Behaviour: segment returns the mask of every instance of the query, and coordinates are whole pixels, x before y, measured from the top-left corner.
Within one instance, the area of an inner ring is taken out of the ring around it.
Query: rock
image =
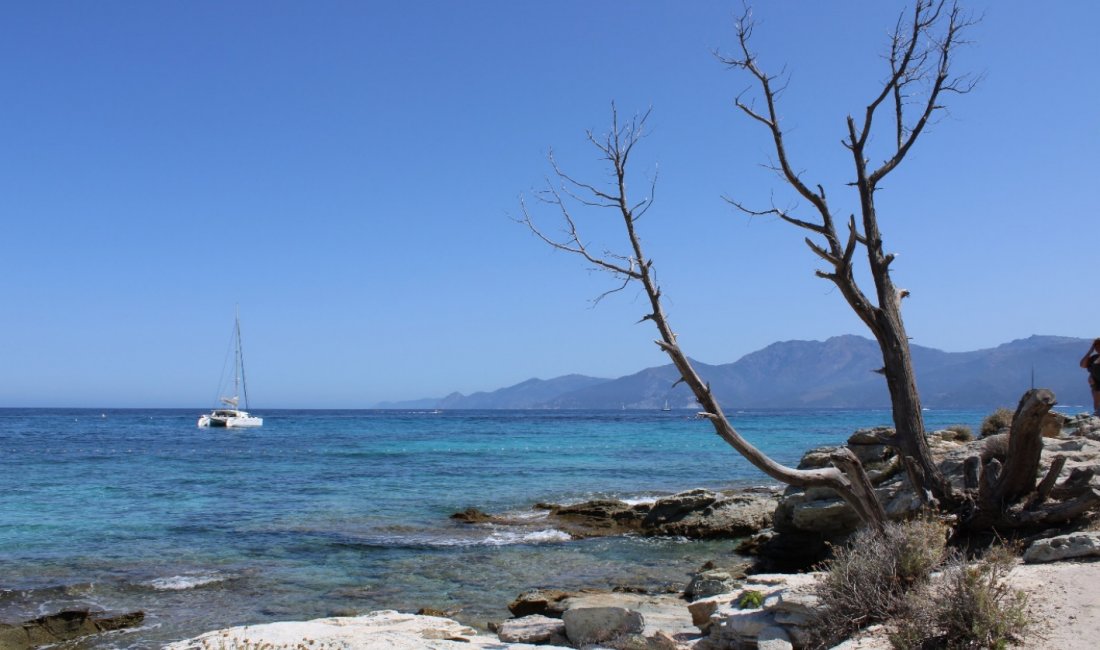
[[[812,449],[804,453],[796,469],[813,469],[832,466],[831,461],[831,456],[842,447],[836,446],[826,446]]]
[[[165,650],[207,650],[211,648],[288,648],[311,647],[324,648],[335,647],[344,650],[373,650],[379,648],[394,650],[516,650],[537,648],[526,644],[509,644],[487,635],[478,635],[476,631],[449,619],[400,613],[387,609],[352,618],[329,618],[300,622],[284,622],[238,627],[210,632],[194,638],[165,645]],[[549,646],[536,646],[545,650]]]
[[[847,441],[848,446],[865,445],[882,445],[884,441],[894,435],[896,429],[889,427],[875,427],[873,428],[859,429],[851,435]]]
[[[728,572],[721,570],[707,570],[695,574],[685,591],[685,597],[690,601],[706,598],[720,594],[728,593],[734,590],[738,584],[738,580],[731,576]]]
[[[1100,532],[1078,532],[1045,539],[1038,540],[1029,546],[1023,556],[1024,563],[1032,563],[1052,562],[1066,559],[1095,556],[1100,556]]]
[[[567,638],[574,644],[580,646],[608,641],[623,636],[643,633],[645,626],[644,618],[640,613],[619,607],[585,607],[569,609],[564,613],[562,619],[565,625]]]
[[[719,498],[719,494],[703,489],[695,489],[657,500],[651,507],[643,522],[643,527],[655,527],[665,522],[672,521],[678,521],[684,518],[687,514],[705,509],[715,503]]]
[[[450,515],[451,519],[465,523],[486,523],[494,521],[494,517],[474,507],[471,507],[461,512]]]
[[[777,623],[786,626],[792,625],[805,627],[811,625],[820,606],[820,600],[813,592],[801,590],[785,590],[768,599],[765,603],[765,608],[774,613]]]
[[[680,536],[696,539],[733,538],[751,535],[771,525],[772,515],[778,502],[774,492],[737,492],[729,494],[719,494],[703,490],[696,490],[657,501],[642,523],[642,533],[654,535]]]
[[[144,613],[140,611],[113,616],[105,616],[102,612],[92,613],[87,610],[70,610],[37,618],[15,625],[0,625],[0,650],[20,650],[42,645],[53,644],[94,634],[138,626],[144,621]]]
[[[664,594],[642,594],[583,592],[568,598],[564,603],[568,610],[588,608],[617,608],[629,610],[642,615],[645,627],[643,634],[652,635],[659,631],[664,631],[674,635],[685,633],[690,634],[696,631],[686,604],[678,595]]]
[[[729,644],[740,644],[754,641],[762,629],[776,625],[773,614],[761,608],[743,609],[735,609],[721,608],[712,618],[710,637],[713,641]]]
[[[618,500],[595,500],[572,505],[553,507],[548,516],[556,527],[577,538],[625,534],[638,531],[649,508],[649,504],[641,504],[634,506]]]
[[[692,619],[692,623],[704,633],[708,631],[712,622],[712,617],[721,607],[730,606],[732,602],[736,599],[736,594],[730,593],[725,593],[696,600],[692,602],[687,606]]]
[[[514,617],[523,617],[531,615],[542,615],[556,618],[560,618],[566,607],[563,603],[571,594],[563,590],[549,589],[537,589],[525,592],[520,595],[507,607]]]
[[[758,633],[756,643],[758,650],[793,650],[794,647],[789,636],[784,628],[779,626],[770,626],[763,629]]]
[[[497,631],[499,637],[501,641],[512,643],[543,644],[547,643],[561,645],[567,643],[565,623],[560,619],[535,614],[505,621],[501,623]]]

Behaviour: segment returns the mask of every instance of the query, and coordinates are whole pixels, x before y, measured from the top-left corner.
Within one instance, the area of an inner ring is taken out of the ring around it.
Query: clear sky
[[[602,179],[583,132],[606,130],[612,100],[627,115],[653,107],[649,135],[637,153],[638,193],[655,163],[661,166],[656,201],[642,228],[682,344],[692,357],[712,363],[731,362],[774,341],[866,333],[829,283],[814,277],[815,259],[792,227],[767,219],[746,219],[721,199],[791,205],[791,195],[761,164],[769,161],[769,139],[731,105],[750,80],[716,62],[713,50],[732,52],[739,2],[264,2],[6,2],[0,9],[0,406],[209,406],[213,401],[236,305],[240,305],[252,407],[368,407],[377,402],[494,389],[529,379],[578,373],[611,378],[663,363],[650,325],[634,325],[646,308],[635,289],[591,305],[612,280],[541,244],[516,222],[519,196],[543,185],[548,150],[579,177]],[[985,78],[971,95],[947,98],[951,113],[927,133],[879,194],[880,218],[898,284],[911,290],[904,315],[914,343],[954,351],[988,347],[1035,333],[1100,337],[1099,234],[1095,197],[1100,169],[1099,4],[1087,0],[1043,3],[989,0],[965,5],[984,16],[955,63]],[[863,110],[884,74],[882,55],[901,2],[758,2],[755,46],[763,66],[791,73],[781,110],[794,163],[809,181],[825,183],[834,206],[853,206],[843,118]]]

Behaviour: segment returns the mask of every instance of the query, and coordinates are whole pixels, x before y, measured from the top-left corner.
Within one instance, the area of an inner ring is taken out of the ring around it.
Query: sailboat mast
[[[238,307],[236,318],[236,339],[237,361],[236,366],[239,372],[239,378],[243,389],[243,393],[246,412],[249,408],[249,402],[247,390],[247,383],[245,377],[245,371],[243,357],[243,350],[241,342],[241,336],[239,320],[239,309]]]

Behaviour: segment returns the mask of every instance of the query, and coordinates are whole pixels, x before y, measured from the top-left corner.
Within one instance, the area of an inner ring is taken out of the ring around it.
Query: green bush
[[[984,419],[981,425],[980,432],[983,438],[996,434],[1002,430],[1011,426],[1014,415],[1013,411],[1007,408],[999,408]]]
[[[738,596],[737,603],[739,609],[759,608],[763,606],[764,600],[764,595],[761,591],[755,590],[745,590]]]

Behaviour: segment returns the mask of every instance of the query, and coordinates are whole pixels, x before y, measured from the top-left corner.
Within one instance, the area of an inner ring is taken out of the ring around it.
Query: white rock
[[[711,637],[726,642],[742,641],[755,639],[763,628],[775,625],[774,614],[761,608],[733,610],[722,608],[712,618],[713,622],[717,618],[717,625],[712,622],[711,633]]]
[[[645,629],[643,634],[650,636],[661,630],[673,635],[685,633],[690,634],[696,631],[687,603],[679,596],[668,594],[637,594],[616,592],[614,593],[602,593],[580,594],[569,598],[562,602],[565,609],[592,607],[618,607],[640,613],[644,619]]]
[[[501,641],[513,643],[526,643],[530,644],[551,643],[559,638],[564,642],[566,633],[565,624],[562,620],[539,615],[530,615],[523,617],[504,621],[498,630],[498,635]]]
[[[1066,559],[1093,556],[1100,556],[1100,532],[1079,532],[1050,538],[1037,540],[1024,553],[1023,560],[1027,563],[1051,562]]]
[[[550,646],[536,646],[525,644],[507,644],[487,635],[478,635],[476,631],[450,619],[399,613],[389,609],[355,617],[324,618],[301,622],[283,622],[231,628],[207,633],[197,637],[164,646],[168,650],[207,650],[226,647],[262,647],[277,650],[311,647],[338,648],[342,650],[374,650],[378,648],[397,650],[470,650],[474,649],[545,650]]]
[[[782,627],[776,626],[770,626],[761,630],[757,637],[757,646],[758,650],[793,650],[794,647],[787,633]]]

